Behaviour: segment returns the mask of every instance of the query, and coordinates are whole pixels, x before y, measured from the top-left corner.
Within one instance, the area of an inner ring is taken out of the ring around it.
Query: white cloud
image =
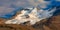
[[[0,0],[0,5],[7,7],[13,7],[11,5],[15,6],[16,7],[21,7],[19,6],[24,7],[36,6],[39,4],[45,2],[42,0]]]
[[[14,8],[10,8],[4,7],[0,7],[0,16],[4,15],[8,13],[12,13],[10,12],[14,11]]]
[[[17,8],[21,6],[22,7],[30,7],[37,6],[39,4],[45,2],[42,0],[36,0],[38,1],[34,0],[0,0],[0,15],[12,12],[13,10],[14,12],[14,8],[13,7],[17,7]],[[44,4],[42,7],[46,7]],[[12,6],[12,5],[13,5],[14,6]]]

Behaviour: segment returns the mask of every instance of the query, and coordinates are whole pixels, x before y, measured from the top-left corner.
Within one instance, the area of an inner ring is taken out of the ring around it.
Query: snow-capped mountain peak
[[[28,20],[31,25],[35,24],[35,23],[47,18],[51,17],[53,14],[53,13],[56,9],[57,8],[53,8],[51,11],[45,10],[41,10],[43,9],[39,10],[36,8],[32,9],[34,8],[30,9],[32,8],[27,8],[30,10],[25,9],[21,11],[21,14],[17,14],[17,16],[13,19],[9,20],[4,23],[9,24],[20,24],[26,22],[28,22]],[[51,15],[51,13],[52,13],[52,14]]]

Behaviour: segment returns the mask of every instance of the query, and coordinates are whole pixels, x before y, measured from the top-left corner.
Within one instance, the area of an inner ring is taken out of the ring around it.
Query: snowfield
[[[43,9],[38,10],[37,8],[28,8],[23,10],[22,9],[21,14],[17,14],[17,15],[14,19],[8,20],[4,23],[7,24],[19,24],[29,21],[30,24],[33,25],[37,22],[38,22],[44,19],[51,17],[56,10],[56,8],[51,9],[50,11],[48,10],[41,10]]]

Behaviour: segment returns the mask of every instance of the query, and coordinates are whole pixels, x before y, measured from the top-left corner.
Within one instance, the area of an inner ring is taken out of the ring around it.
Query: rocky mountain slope
[[[56,15],[58,16],[54,16],[48,19],[44,19],[44,21],[38,22],[34,25],[30,26],[25,25],[21,24],[17,25],[19,24],[13,24],[7,25],[9,24],[4,24],[4,19],[0,19],[0,30],[60,30],[60,15]]]
[[[31,25],[27,22],[29,21],[19,24],[5,24],[5,22],[9,19],[0,18],[0,30],[60,30],[60,15],[55,15],[57,16],[53,16],[49,18],[47,18],[35,23],[34,25]],[[20,12],[19,12],[15,15],[20,14]],[[17,16],[15,16],[11,19],[13,19]]]

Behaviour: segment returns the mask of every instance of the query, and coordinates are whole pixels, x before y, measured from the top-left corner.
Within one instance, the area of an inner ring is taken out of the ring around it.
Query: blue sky
[[[33,7],[39,4],[40,1],[36,0],[38,1],[34,0],[0,0],[0,17],[8,18],[12,16],[12,15],[16,13],[14,12],[15,10],[20,8],[21,7]],[[50,4],[54,6],[55,4],[55,6],[59,6],[60,5],[60,1],[59,0],[55,0],[58,2],[55,2],[55,1]]]

